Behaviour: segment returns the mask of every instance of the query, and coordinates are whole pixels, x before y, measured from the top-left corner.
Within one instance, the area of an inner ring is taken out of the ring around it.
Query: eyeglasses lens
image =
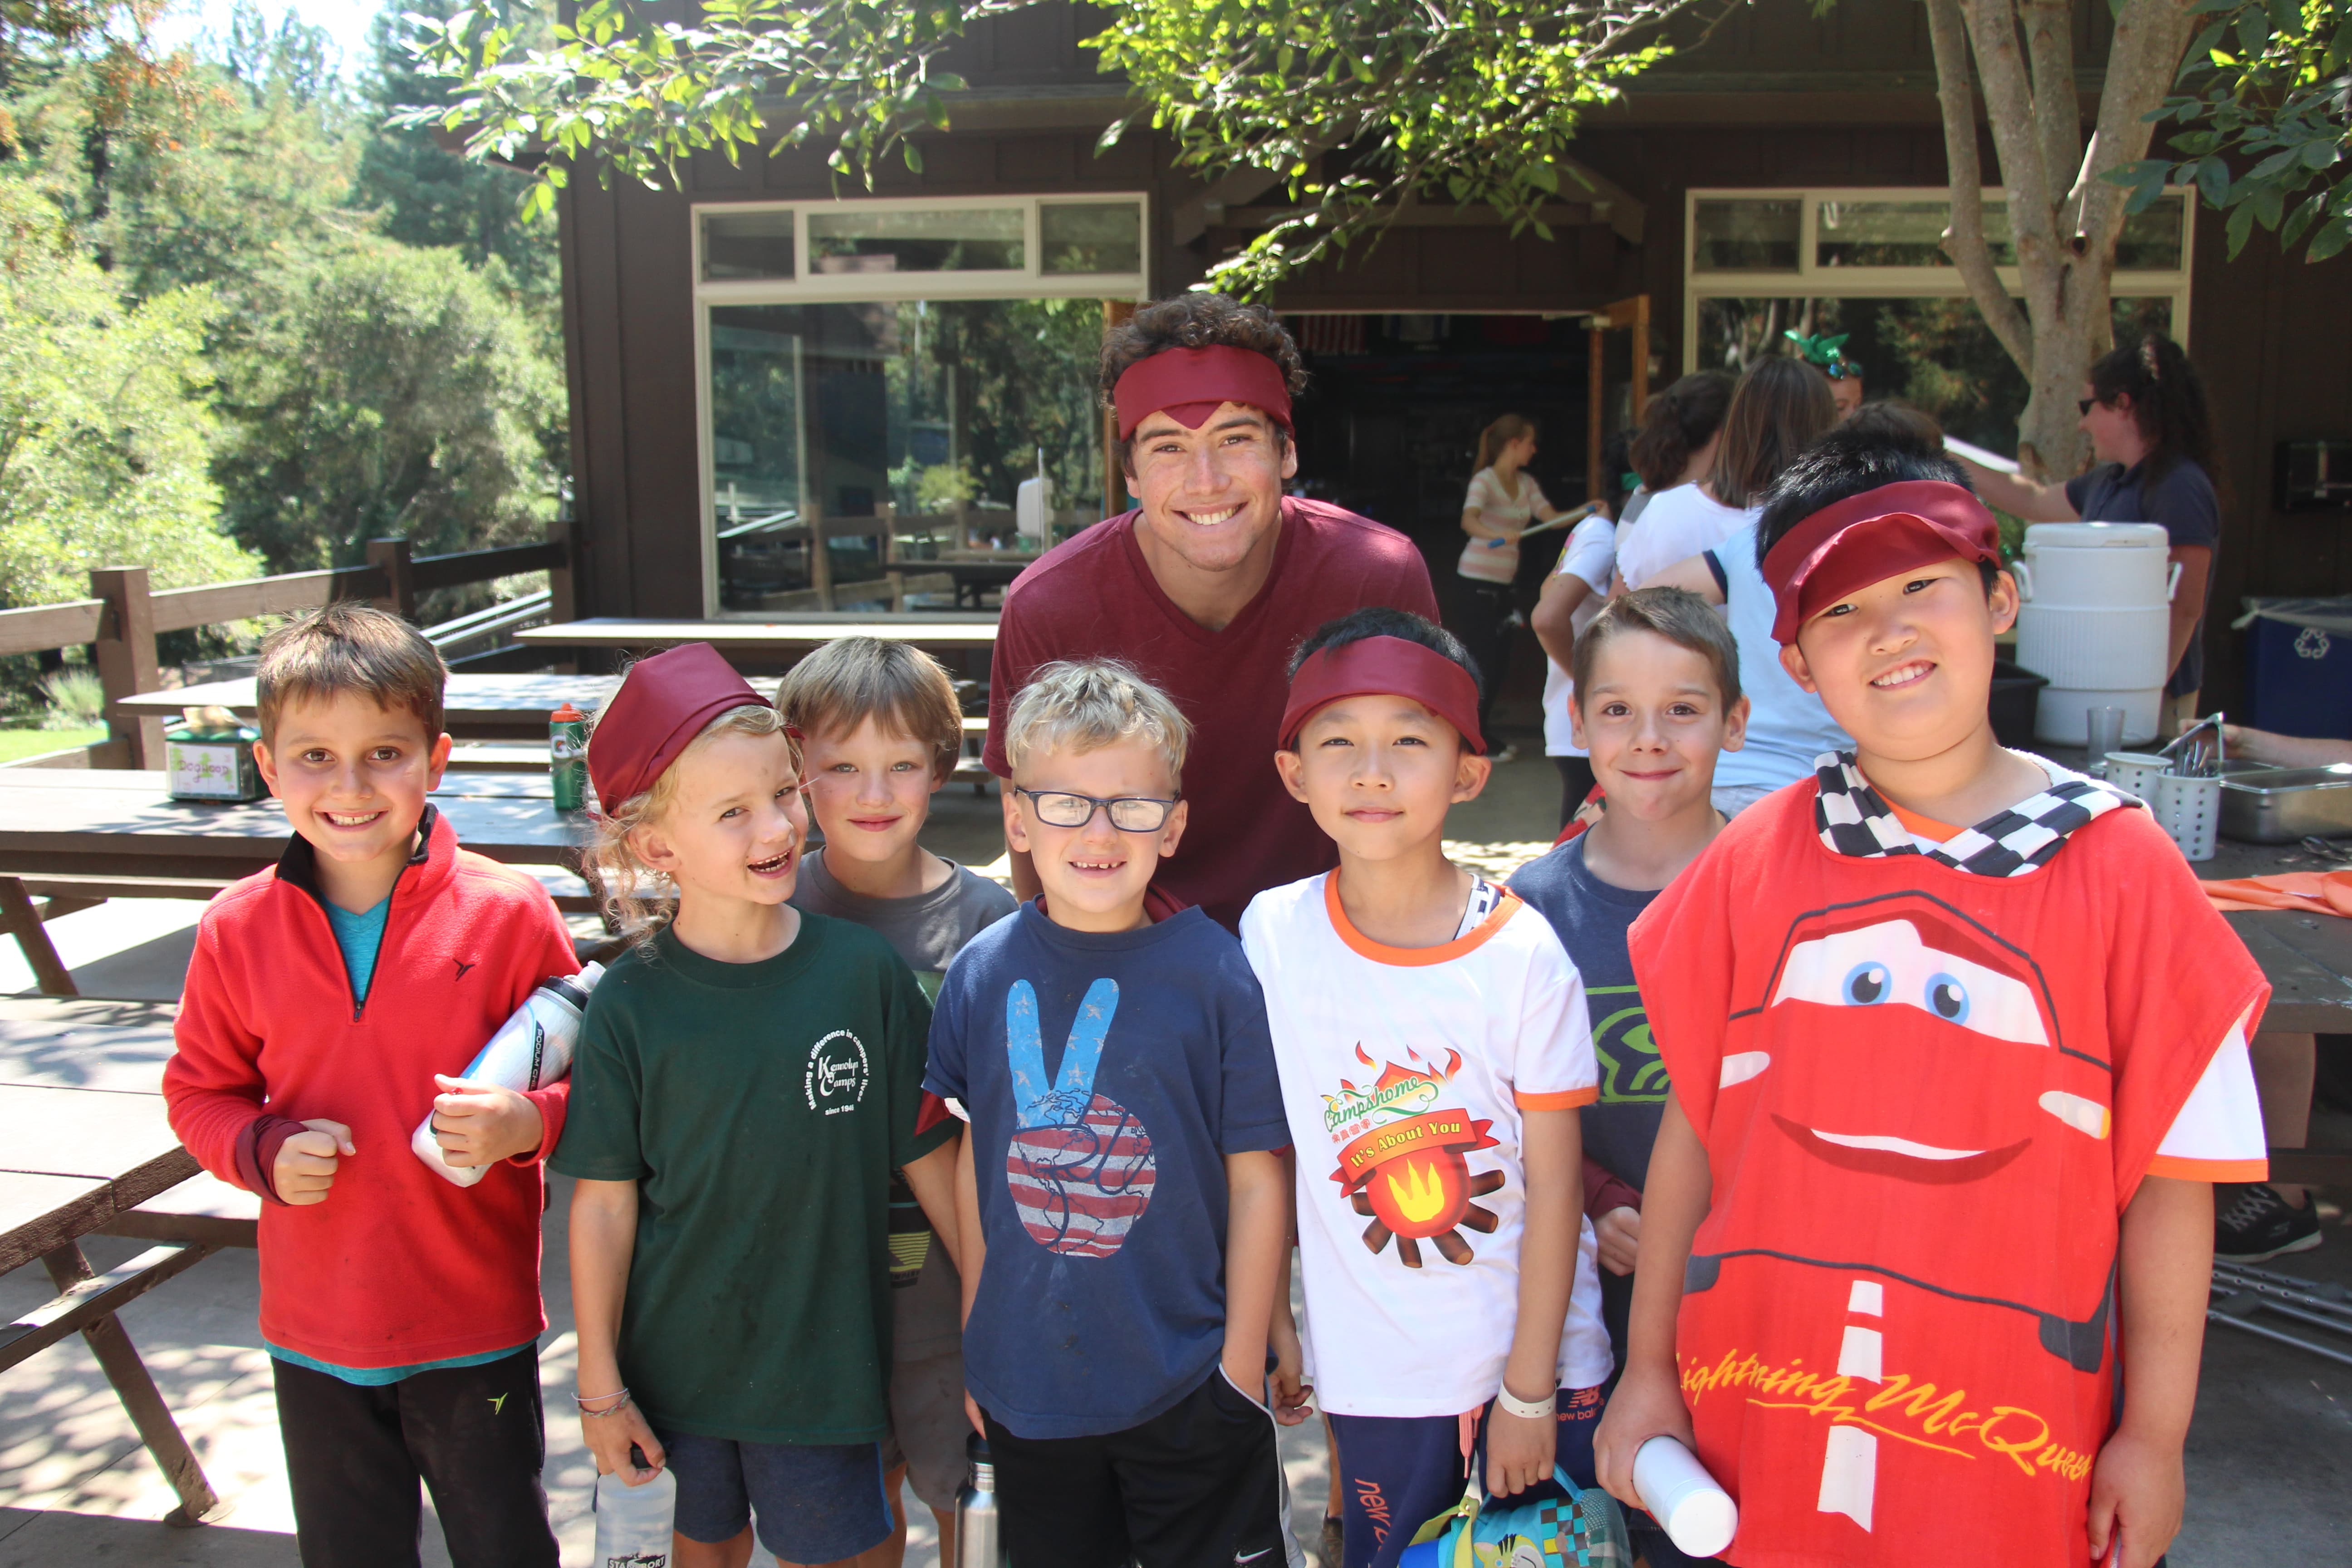
[[[1085,826],[1092,818],[1098,804],[1107,807],[1113,826],[1122,831],[1139,832],[1156,831],[1164,824],[1170,806],[1170,802],[1142,797],[1121,797],[1103,802],[1080,795],[1057,792],[1028,792],[1040,820],[1049,826],[1069,828]]]

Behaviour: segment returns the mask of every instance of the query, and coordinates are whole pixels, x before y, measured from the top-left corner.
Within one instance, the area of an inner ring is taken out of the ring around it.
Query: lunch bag
[[[1400,1560],[1400,1568],[1633,1568],[1634,1557],[1626,1526],[1615,1502],[1599,1489],[1580,1489],[1558,1467],[1554,1479],[1565,1495],[1503,1505],[1486,1496],[1481,1479],[1474,1475],[1460,1503],[1423,1526]]]

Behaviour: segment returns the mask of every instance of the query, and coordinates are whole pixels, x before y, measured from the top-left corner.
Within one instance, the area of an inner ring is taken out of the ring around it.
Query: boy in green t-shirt
[[[677,1477],[676,1568],[740,1568],[757,1540],[782,1563],[817,1564],[852,1558],[890,1537],[882,1459],[891,1334],[888,1195],[894,1169],[903,1173],[952,1255],[954,1124],[943,1112],[926,1129],[920,1084],[929,1010],[912,975],[878,935],[790,905],[806,829],[799,755],[783,721],[707,645],[689,645],[637,663],[600,719],[590,745],[589,770],[604,814],[595,854],[636,946],[612,966],[591,1003],[573,1073],[572,1110],[554,1167],[579,1179],[570,1230],[583,1428],[600,1470],[638,1486],[666,1465]],[[638,890],[658,876],[678,889],[675,917],[655,923]]]
[[[1019,907],[1010,890],[924,848],[919,841],[934,794],[949,781],[962,746],[962,716],[949,675],[932,657],[900,641],[857,636],[835,638],[793,667],[778,690],[778,708],[803,734],[809,805],[824,844],[802,862],[791,900],[795,909],[858,923],[887,940],[932,997],[946,968],[973,936]],[[953,1562],[956,1496],[967,1472],[960,1279],[945,1247],[937,1247],[912,1191],[896,1179],[891,1193],[894,1328],[889,1388],[891,1434],[885,1443],[886,1479],[897,1521],[891,1550],[877,1554],[882,1563],[901,1562],[906,1543],[900,1483],[907,1480],[934,1516],[941,1562]]]

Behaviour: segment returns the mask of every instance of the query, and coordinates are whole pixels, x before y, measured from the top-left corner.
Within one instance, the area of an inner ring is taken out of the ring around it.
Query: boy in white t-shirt
[[[1422,1524],[1460,1500],[1471,1455],[1483,1444],[1487,1490],[1499,1497],[1552,1485],[1555,1460],[1580,1485],[1591,1484],[1591,1441],[1612,1360],[1601,1321],[1593,1231],[1581,1216],[1578,1108],[1596,1099],[1597,1073],[1580,979],[1549,924],[1506,890],[1447,862],[1441,843],[1448,807],[1479,795],[1491,769],[1475,718],[1478,688],[1459,642],[1419,616],[1374,607],[1324,626],[1301,647],[1275,759],[1286,785],[1339,846],[1339,869],[1260,894],[1243,917],[1244,947],[1264,987],[1297,1163],[1296,1204],[1311,1361],[1337,1441],[1346,1568],[1391,1568]],[[1302,1344],[1280,1303],[1273,1327],[1277,1405],[1296,1412],[1304,1397]]]

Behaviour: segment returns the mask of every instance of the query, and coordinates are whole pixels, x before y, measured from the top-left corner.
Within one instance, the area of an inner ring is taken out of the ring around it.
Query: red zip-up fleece
[[[505,1349],[530,1342],[546,1325],[539,1288],[544,1159],[562,1136],[569,1080],[530,1093],[545,1123],[540,1149],[493,1167],[478,1185],[463,1189],[429,1169],[408,1146],[437,1092],[433,1074],[457,1075],[543,978],[578,971],[570,938],[545,889],[528,875],[458,848],[454,830],[429,805],[420,824],[421,847],[396,880],[365,1004],[355,998],[319,890],[314,847],[297,835],[275,868],[239,881],[215,899],[203,915],[163,1084],[173,1130],[208,1172],[265,1197],[259,1226],[260,1330],[267,1342],[335,1365],[361,1368],[404,1365]],[[268,1179],[278,1143],[313,1117],[347,1124],[357,1153],[343,1158],[324,1202],[294,1207],[278,1201]]]

